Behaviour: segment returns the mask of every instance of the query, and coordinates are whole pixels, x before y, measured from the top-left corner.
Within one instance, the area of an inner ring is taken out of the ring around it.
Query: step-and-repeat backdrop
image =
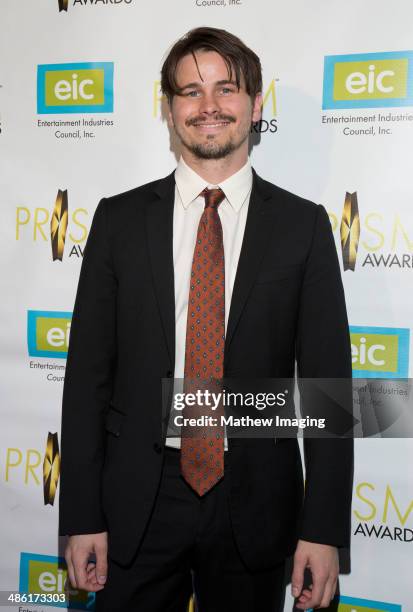
[[[168,47],[187,30],[204,24],[224,28],[240,36],[261,57],[264,75],[264,119],[252,129],[252,163],[260,175],[285,188],[324,205],[329,212],[342,267],[352,337],[354,377],[409,377],[410,328],[413,322],[413,214],[413,7],[409,1],[390,3],[380,0],[342,3],[298,0],[285,4],[266,0],[171,0],[146,3],[142,0],[2,0],[0,8],[1,40],[0,102],[1,190],[0,223],[1,296],[0,305],[1,346],[0,511],[0,590],[18,589],[49,594],[47,605],[60,605],[51,595],[64,592],[66,578],[62,541],[57,537],[61,398],[74,297],[88,231],[98,200],[168,174],[176,164],[175,146],[165,122],[165,102],[159,89],[160,67]],[[413,536],[413,442],[408,439],[371,439],[357,439],[353,510],[351,571],[341,575],[341,611],[413,611],[413,589],[411,579]],[[73,592],[71,607],[83,609],[93,608],[93,596]],[[288,593],[284,610],[291,610],[293,603]]]

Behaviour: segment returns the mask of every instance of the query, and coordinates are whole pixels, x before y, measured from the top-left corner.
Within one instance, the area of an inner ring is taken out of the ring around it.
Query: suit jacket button
[[[173,376],[173,372],[170,370],[168,370],[166,374],[166,375],[168,378],[172,378]]]
[[[158,443],[154,443],[153,446],[153,448],[159,455],[162,451],[162,446]]]

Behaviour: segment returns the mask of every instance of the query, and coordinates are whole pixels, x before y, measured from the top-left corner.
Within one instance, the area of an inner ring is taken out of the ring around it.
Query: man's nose
[[[199,109],[200,113],[211,114],[220,111],[220,107],[219,102],[216,95],[212,93],[206,93],[202,96]]]

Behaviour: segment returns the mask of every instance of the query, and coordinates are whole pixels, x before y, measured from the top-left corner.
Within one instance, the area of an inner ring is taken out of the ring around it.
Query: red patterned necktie
[[[184,393],[201,391],[219,392],[223,375],[223,367],[225,332],[225,274],[222,226],[218,213],[218,206],[226,196],[221,189],[204,189],[202,193],[205,199],[205,207],[199,223],[191,271],[188,310],[185,354]],[[224,476],[224,427],[221,423],[221,417],[224,413],[222,402],[213,410],[209,407],[202,408],[186,405],[183,411],[183,418],[197,418],[202,414],[217,419],[217,425],[195,426],[183,425],[181,429],[181,472],[184,478],[199,495],[203,495],[209,490]]]

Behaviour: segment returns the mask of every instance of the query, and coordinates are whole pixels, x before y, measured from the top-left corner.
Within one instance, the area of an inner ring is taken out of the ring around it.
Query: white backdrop
[[[60,433],[61,398],[68,333],[83,250],[93,214],[100,197],[118,193],[171,172],[176,162],[162,109],[158,80],[161,63],[167,48],[186,31],[201,24],[224,28],[240,36],[262,59],[266,99],[260,137],[251,154],[254,167],[265,178],[304,197],[324,204],[329,211],[341,259],[340,226],[346,193],[356,193],[361,227],[355,270],[342,270],[353,337],[355,376],[409,376],[410,331],[413,315],[412,269],[413,235],[412,208],[413,78],[413,6],[404,0],[391,4],[382,0],[344,3],[300,0],[279,4],[266,0],[175,0],[153,3],[131,0],[46,0],[19,2],[1,0],[0,144],[1,152],[0,260],[3,264],[1,312],[1,394],[0,465],[1,507],[0,590],[18,589],[58,593],[66,572],[57,565],[62,549],[57,537],[58,491],[44,500],[43,472],[49,473],[45,457],[48,434]],[[411,581],[413,529],[413,445],[411,440],[357,440],[353,513],[352,572],[341,577],[341,611],[413,611],[413,589]],[[67,231],[57,259],[53,260],[50,224],[59,190],[67,190]],[[329,60],[349,69],[343,78],[338,70],[333,85],[323,70],[326,56],[353,56]],[[362,342],[379,347],[381,359],[363,359],[356,354]],[[49,80],[58,71],[69,71],[56,76],[65,81],[58,108]],[[87,108],[91,102],[72,84],[88,78],[95,83],[82,91],[95,96],[97,107]],[[99,79],[105,73],[105,101]],[[292,610],[292,599],[287,595],[285,610]],[[80,125],[41,124],[71,121]],[[350,78],[345,94],[346,74],[360,73]],[[58,455],[53,465],[57,485]],[[76,607],[88,606],[80,595]],[[345,133],[370,128],[372,133]]]

